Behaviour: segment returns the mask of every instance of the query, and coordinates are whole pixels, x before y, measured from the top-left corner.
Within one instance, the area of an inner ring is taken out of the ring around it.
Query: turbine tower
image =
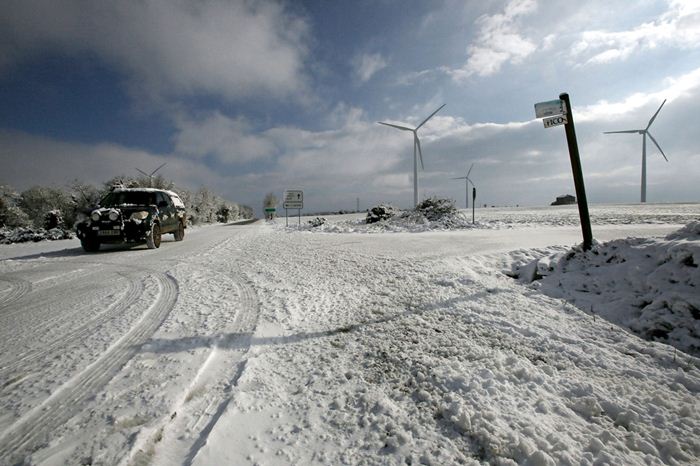
[[[418,172],[417,167],[418,157],[420,157],[421,168],[424,169],[421,147],[417,132],[420,127],[421,127],[447,104],[443,104],[416,127],[414,128],[392,124],[384,122],[377,122],[380,124],[392,127],[400,130],[413,132],[414,140],[414,175],[413,179],[414,183],[414,207],[416,207],[418,203],[418,185],[417,178]]]
[[[453,179],[464,179],[465,181],[466,197],[466,207],[468,210],[469,204],[469,192],[468,187],[470,182],[471,182],[473,187],[475,187],[473,182],[472,181],[469,177],[470,174],[474,164],[472,163],[466,175],[467,176],[462,177],[452,178]]]
[[[168,163],[167,162],[162,164],[154,170],[149,174],[143,171],[138,168],[134,168],[139,172],[141,173],[145,176],[149,178],[149,187],[152,187],[152,183],[155,173]]]
[[[627,133],[637,133],[643,135],[642,154],[641,190],[641,203],[646,203],[646,137],[648,136],[656,146],[666,161],[669,162],[663,151],[655,139],[649,131],[650,127],[659,113],[666,101],[665,99],[654,115],[653,115],[644,129],[604,132],[604,134]]]

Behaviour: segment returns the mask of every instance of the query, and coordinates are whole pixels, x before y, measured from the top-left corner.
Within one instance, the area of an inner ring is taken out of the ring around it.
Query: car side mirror
[[[165,201],[161,201],[156,205],[160,208],[163,208],[168,206],[168,203]]]

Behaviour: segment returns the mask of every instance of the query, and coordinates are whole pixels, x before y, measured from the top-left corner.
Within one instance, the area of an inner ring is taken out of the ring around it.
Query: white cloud
[[[663,45],[669,45],[681,48],[696,48],[700,46],[700,3],[694,0],[670,0],[669,5],[669,10],[655,21],[641,24],[629,30],[612,32],[603,30],[594,30],[582,32],[580,39],[572,45],[571,50],[572,55],[579,60],[584,59],[584,65],[604,64],[614,61],[623,60],[642,50],[654,49]]]
[[[358,80],[363,83],[367,82],[375,74],[387,66],[387,62],[382,55],[378,53],[372,54],[363,54],[355,56],[352,61],[352,64],[355,70],[355,74]]]
[[[427,70],[415,71],[405,73],[396,79],[396,84],[404,86],[414,85],[415,84],[420,83],[434,79],[437,75],[436,70],[431,70]],[[444,69],[440,71],[446,71]]]
[[[275,145],[268,140],[253,133],[252,129],[243,117],[232,119],[218,112],[216,112],[206,118],[197,121],[183,117],[177,119],[176,124],[178,131],[175,137],[175,152],[184,156],[201,157],[212,155],[227,163],[240,163],[269,158],[275,152]]]
[[[156,154],[115,144],[86,144],[62,141],[51,138],[36,136],[20,132],[0,130],[0,158],[3,167],[0,182],[9,184],[20,190],[36,185],[64,185],[76,179],[98,185],[118,175],[139,176],[136,168],[149,171],[165,162],[168,164],[158,172],[182,187],[194,189],[202,185],[215,189],[225,187],[224,178],[197,162],[162,154]]]
[[[472,44],[468,45],[468,60],[462,68],[447,71],[455,80],[463,80],[473,75],[488,76],[495,74],[508,62],[517,63],[521,62],[536,50],[535,43],[521,35],[519,28],[521,18],[537,10],[537,4],[535,0],[511,0],[505,7],[502,13],[481,16],[476,21],[479,30]]]
[[[602,101],[576,109],[575,118],[577,122],[604,121],[620,119],[632,115],[638,115],[640,110],[658,105],[666,98],[667,105],[679,99],[695,95],[700,87],[700,67],[683,75],[666,79],[663,88],[657,91],[644,93],[635,93],[617,102]],[[643,117],[639,125],[646,126]]]
[[[276,1],[257,2],[212,0],[192,2],[185,0],[171,0],[99,2],[36,0],[10,0],[3,3],[3,12],[0,19],[0,66],[6,67],[45,50],[71,54],[88,52],[115,66],[126,75],[131,89],[137,94],[153,97],[207,93],[235,99],[256,95],[293,96],[305,89],[304,61],[307,55],[308,26],[304,20],[291,14]]]

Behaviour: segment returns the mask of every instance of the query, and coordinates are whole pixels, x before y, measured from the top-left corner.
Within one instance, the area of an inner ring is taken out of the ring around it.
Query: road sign
[[[286,209],[303,209],[303,190],[288,190],[284,192],[284,198],[283,207]]]
[[[545,128],[549,128],[561,125],[568,123],[568,121],[565,115],[559,115],[554,117],[544,118],[543,123]]]
[[[272,207],[274,208],[264,208],[265,212],[275,212],[276,210],[276,208]]]
[[[559,100],[555,100],[537,103],[535,104],[535,108],[536,118],[540,118],[547,117],[564,114],[566,113],[562,100],[558,99]]]

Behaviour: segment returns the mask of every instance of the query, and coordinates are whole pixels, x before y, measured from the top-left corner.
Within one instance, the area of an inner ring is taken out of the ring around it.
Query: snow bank
[[[409,232],[416,233],[432,231],[486,229],[539,228],[543,226],[576,226],[580,224],[577,206],[533,207],[506,208],[477,208],[474,214],[475,222],[472,222],[472,210],[461,210],[437,220],[430,221],[426,216],[414,211],[400,211],[392,218],[368,224],[363,213],[329,216],[325,216],[322,224],[314,218],[302,217],[300,226],[295,216],[290,216],[288,230],[330,233],[388,233]],[[663,224],[676,225],[683,225],[698,218],[699,204],[648,204],[646,205],[589,205],[592,225],[659,225]],[[281,228],[286,224],[284,218],[278,218],[274,224]]]
[[[364,217],[338,220],[327,219],[323,222],[319,222],[314,219],[305,221],[303,220],[299,228],[295,220],[290,222],[289,231],[303,231],[333,233],[375,233],[410,232],[414,233],[432,231],[480,228],[488,228],[489,225],[477,223],[473,224],[467,216],[460,212],[431,221],[419,212],[411,211],[400,211],[396,216],[368,224]],[[276,225],[281,225],[280,221]]]
[[[662,239],[628,238],[595,245],[587,253],[578,248],[566,251],[561,250],[538,259],[534,258],[538,252],[534,251],[529,256],[520,252],[507,273],[526,282],[532,282],[531,286],[550,296],[565,299],[585,311],[627,328],[646,339],[666,343],[695,356],[700,356],[700,242],[700,222],[693,222]]]

